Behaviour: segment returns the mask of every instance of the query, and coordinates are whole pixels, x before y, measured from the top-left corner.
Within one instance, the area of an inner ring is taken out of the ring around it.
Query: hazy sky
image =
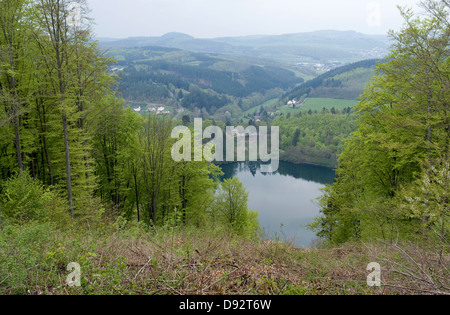
[[[414,7],[418,0],[288,0],[87,0],[92,11],[90,16],[95,19],[95,36],[120,38],[135,36],[159,36],[169,32],[179,32],[186,33],[199,38],[206,38],[263,34],[269,35],[304,32],[319,30],[353,30],[364,33],[373,34],[385,34],[390,29],[398,30],[403,21],[397,9],[397,5]]]

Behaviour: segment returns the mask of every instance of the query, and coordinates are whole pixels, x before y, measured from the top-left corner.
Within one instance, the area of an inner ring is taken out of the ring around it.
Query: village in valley
[[[133,111],[138,113],[145,112],[153,113],[155,115],[170,115],[171,113],[171,111],[166,109],[164,106],[148,106],[145,108],[139,106],[133,108]]]

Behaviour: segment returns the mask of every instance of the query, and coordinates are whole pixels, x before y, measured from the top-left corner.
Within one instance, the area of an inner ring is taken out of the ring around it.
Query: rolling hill
[[[174,48],[188,51],[204,53],[225,54],[237,56],[257,57],[272,60],[286,64],[293,65],[301,62],[314,64],[318,62],[322,63],[343,62],[347,63],[372,58],[380,58],[385,55],[390,45],[388,37],[383,35],[368,35],[350,31],[318,31],[314,32],[278,35],[261,35],[237,37],[229,37],[206,39],[198,39],[186,34],[178,33],[171,33],[158,37],[134,37],[116,40],[110,39],[98,39],[101,44],[110,47],[137,47],[156,46]]]
[[[389,43],[386,36],[365,35],[354,32],[323,31],[318,32],[269,36],[258,35],[254,36],[207,39],[198,39],[182,33],[170,33],[160,37],[139,37],[116,40],[112,39],[99,39],[101,45],[108,55],[113,57],[119,63],[112,71],[120,77],[119,91],[130,106],[134,107],[161,104],[180,111],[185,110],[184,114],[224,120],[226,115],[238,120],[268,101],[280,98],[279,102],[271,102],[268,110],[287,112],[293,111],[282,107],[290,100],[309,100],[304,105],[313,108],[326,103],[338,108],[353,104],[362,92],[372,76],[377,62],[386,54]],[[346,100],[344,105],[337,104],[336,99]]]
[[[193,112],[203,111],[205,115],[214,115],[218,109],[233,104],[243,110],[254,103],[248,98],[265,101],[274,97],[278,98],[285,92],[305,81],[293,72],[280,66],[274,62],[261,60],[254,58],[249,60],[223,55],[190,52],[174,48],[150,46],[136,48],[120,47],[111,48],[107,53],[119,62],[110,70],[120,77],[119,91],[128,103],[134,103],[138,106],[155,103],[177,107],[181,106]]]
[[[319,76],[312,80],[306,82],[295,88],[291,91],[287,93],[282,97],[284,100],[295,99],[299,100],[307,98],[328,98],[339,99],[356,100],[362,93],[373,75],[377,64],[380,60],[374,59],[369,60],[365,60],[340,67],[327,72]]]

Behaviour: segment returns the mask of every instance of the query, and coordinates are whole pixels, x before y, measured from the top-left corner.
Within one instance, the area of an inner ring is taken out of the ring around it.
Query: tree
[[[300,135],[300,131],[301,132],[299,128],[297,128],[295,132],[293,137],[292,144],[294,146],[296,146],[299,140]]]
[[[39,0],[33,9],[34,27],[33,31],[34,49],[37,67],[36,75],[40,82],[36,97],[37,111],[39,115],[46,158],[49,169],[51,181],[58,176],[61,168],[59,157],[56,153],[60,144],[64,149],[64,167],[65,190],[67,194],[71,216],[75,217],[75,208],[79,202],[79,208],[85,208],[84,204],[95,188],[95,179],[90,168],[90,138],[97,122],[112,93],[110,88],[114,81],[107,71],[110,60],[100,55],[95,43],[90,42],[90,26],[84,13],[86,10],[84,1],[80,0],[76,2],[81,9],[80,23],[75,25],[68,24],[70,15],[68,2],[61,0]],[[61,138],[57,137],[56,119],[59,115]],[[47,139],[51,137],[55,139],[50,149]],[[57,157],[54,162],[50,161],[51,151]]]
[[[403,187],[408,187],[424,172],[430,176],[436,161],[449,159],[449,149],[450,127],[448,115],[450,96],[450,62],[449,58],[450,32],[448,25],[450,14],[450,4],[445,1],[428,0],[422,5],[427,13],[426,18],[416,18],[411,10],[402,9],[401,12],[406,22],[404,28],[398,33],[390,33],[395,42],[391,52],[377,67],[376,74],[362,96],[358,107],[358,129],[347,143],[344,151],[340,157],[336,183],[329,187],[323,201],[323,216],[319,223],[322,235],[328,235],[332,240],[343,241],[368,235],[371,223],[366,215],[370,209],[382,204],[395,204],[400,207],[397,200],[401,197]],[[411,235],[410,228],[414,226],[410,215],[404,212],[388,223],[392,226],[403,228],[398,231]],[[430,205],[432,192],[425,190],[423,194],[424,205]],[[431,224],[430,218],[425,212],[422,221],[424,227]]]
[[[32,220],[41,222],[51,220],[55,223],[67,223],[70,218],[67,212],[66,205],[55,192],[45,188],[38,180],[34,178],[26,171],[21,171],[7,180],[2,186],[2,192],[0,195],[0,205],[2,212],[0,215],[0,220],[6,218],[11,223],[24,224]]]
[[[220,219],[233,231],[239,234],[255,233],[258,229],[258,223],[256,222],[254,213],[250,212],[247,207],[248,197],[248,193],[241,182],[236,178],[232,178],[224,181],[221,185],[219,192],[217,193],[215,202],[213,206],[214,211],[215,211]]]
[[[92,154],[95,161],[95,174],[98,182],[97,193],[105,203],[111,202],[117,213],[130,219],[132,217],[134,200],[136,204],[139,217],[139,192],[140,180],[138,177],[138,162],[137,157],[141,154],[138,142],[138,137],[142,129],[143,121],[142,116],[134,114],[131,109],[125,110],[120,101],[112,99],[110,107],[106,108],[98,120],[98,127],[94,130],[92,139],[93,143],[93,147]]]
[[[22,152],[22,146],[20,132],[20,121],[23,114],[24,99],[26,95],[21,95],[21,89],[26,85],[27,57],[26,53],[27,37],[27,29],[23,27],[24,21],[28,18],[26,15],[27,0],[5,0],[0,3],[0,63],[1,67],[0,78],[0,87],[1,95],[0,100],[4,105],[6,117],[10,120],[14,130],[14,144],[17,163],[20,170],[24,171],[24,166]]]
[[[222,173],[219,167],[203,160],[199,162],[190,162],[182,161],[177,163],[173,163],[174,173],[174,180],[170,186],[174,187],[175,198],[172,207],[180,210],[181,216],[181,222],[186,226],[190,225],[199,226],[204,226],[209,220],[207,216],[207,211],[214,199],[214,192],[217,184],[218,178]]]
[[[450,232],[450,224],[449,220],[450,216],[450,199],[450,164],[447,159],[446,161],[438,160],[431,168],[422,174],[414,184],[402,191],[401,195],[406,201],[402,206],[406,209],[412,218],[420,219],[426,216],[430,222],[426,222],[435,226],[434,231],[437,237],[437,242],[440,247],[439,254],[441,261],[443,256],[446,245],[447,247],[448,235]]]
[[[183,115],[182,120],[182,122],[184,126],[188,126],[190,124],[191,120],[189,115]]]
[[[171,154],[171,142],[169,142],[172,126],[170,121],[166,119],[159,119],[153,116],[149,116],[145,124],[139,139],[143,152],[141,157],[140,166],[144,175],[143,179],[145,194],[145,208],[149,219],[148,223],[155,225],[157,224],[157,213],[160,200],[163,178],[167,174],[169,161],[171,161],[170,152]]]

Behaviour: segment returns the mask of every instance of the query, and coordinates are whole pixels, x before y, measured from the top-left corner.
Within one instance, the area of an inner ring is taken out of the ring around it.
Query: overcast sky
[[[384,34],[391,29],[398,30],[403,22],[396,5],[418,8],[414,5],[420,0],[237,0],[87,0],[91,11],[90,16],[95,19],[95,36],[119,38],[138,36],[158,36],[171,32],[182,32],[198,38],[207,38],[264,34],[269,35],[305,32],[320,30],[352,30],[369,34]]]

